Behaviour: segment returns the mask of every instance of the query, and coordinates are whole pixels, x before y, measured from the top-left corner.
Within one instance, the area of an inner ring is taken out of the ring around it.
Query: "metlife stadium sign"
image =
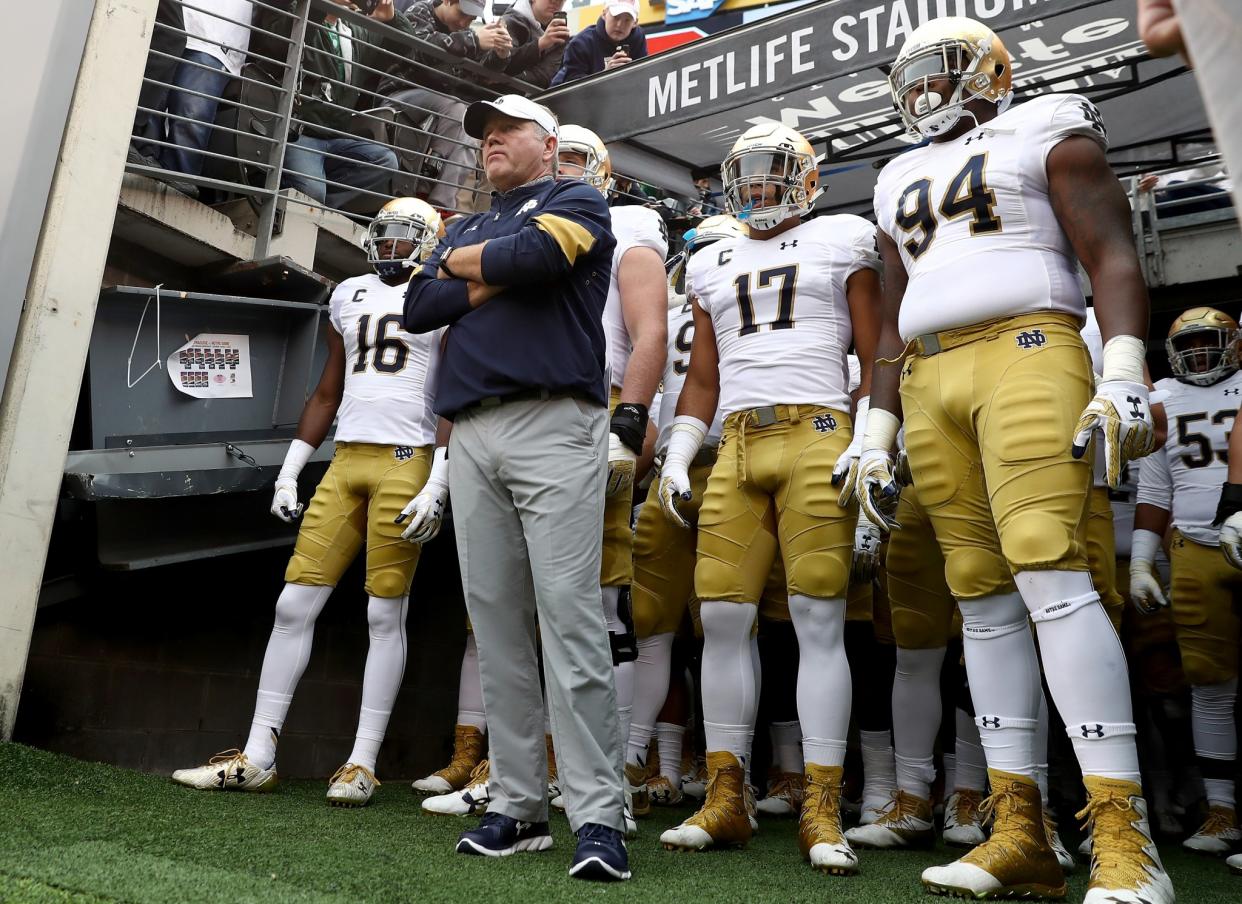
[[[725,0],[666,0],[666,6],[665,23],[674,24],[704,19],[714,14]]]

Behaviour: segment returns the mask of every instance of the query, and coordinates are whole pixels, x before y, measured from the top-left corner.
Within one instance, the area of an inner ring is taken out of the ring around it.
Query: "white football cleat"
[[[979,813],[983,798],[981,792],[971,789],[961,789],[953,792],[947,800],[944,807],[943,840],[947,845],[968,848],[976,846],[987,839]]]
[[[1045,832],[1049,846],[1055,855],[1057,860],[1063,871],[1067,874],[1072,873],[1077,864],[1074,858],[1068,851],[1060,838],[1056,822],[1051,816],[1048,809],[1043,809],[1043,817]]]
[[[1242,876],[1242,853],[1227,858],[1226,863],[1232,873]]]
[[[338,769],[331,779],[327,799],[330,805],[341,807],[363,807],[369,803],[374,793],[375,788],[381,784],[372,771],[364,766],[348,763]]]
[[[275,765],[265,769],[251,763],[243,752],[235,748],[213,756],[206,765],[175,771],[171,777],[174,782],[197,790],[221,790],[259,792],[269,791],[278,783]]]
[[[1093,844],[1092,833],[1088,831],[1078,846],[1078,853],[1080,857],[1089,858],[1092,856]]]
[[[626,839],[633,839],[637,837],[638,833],[638,825],[636,820],[632,813],[628,800],[623,807],[624,835]]]
[[[1196,853],[1219,856],[1233,852],[1242,840],[1242,832],[1239,828],[1235,809],[1214,806],[1209,808],[1208,816],[1198,831],[1183,842],[1183,847]]]
[[[873,824],[861,824],[846,831],[845,838],[849,843],[863,848],[892,849],[930,848],[936,842],[930,801],[922,799],[899,789],[879,818]]]
[[[474,770],[469,784],[462,790],[424,799],[421,805],[423,810],[433,813],[458,816],[481,815],[485,812],[490,801],[489,786],[489,760],[482,760]]]
[[[700,757],[695,759],[692,771],[682,776],[681,789],[684,795],[701,801],[706,797],[707,773],[705,760]]]

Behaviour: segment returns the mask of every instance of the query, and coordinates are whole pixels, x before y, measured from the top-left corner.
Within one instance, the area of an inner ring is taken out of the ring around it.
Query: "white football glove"
[[[608,475],[606,495],[610,497],[632,492],[636,470],[637,455],[623,443],[618,435],[609,432]]]
[[[1229,564],[1235,568],[1242,570],[1242,511],[1228,517],[1221,526],[1219,538],[1221,550]]]
[[[304,507],[298,500],[298,484],[296,479],[277,478],[275,485],[275,491],[271,507],[271,513],[284,522],[291,523],[296,520],[303,514]]]
[[[678,501],[689,501],[691,497],[690,481],[688,473],[689,467],[707,433],[707,424],[695,417],[680,414],[674,421],[659,480],[658,494],[662,511],[672,522],[683,528],[689,528],[689,524],[677,508]]]
[[[291,523],[302,515],[304,507],[298,500],[298,477],[316,447],[296,437],[291,443],[275,482],[275,491],[270,512],[285,523]]]
[[[1096,429],[1103,433],[1103,451],[1107,484],[1115,488],[1120,486],[1125,465],[1151,453],[1155,446],[1155,435],[1148,390],[1143,381],[1144,342],[1136,337],[1122,335],[1111,338],[1104,348],[1104,373],[1095,387],[1095,395],[1083,412],[1075,428],[1072,449],[1074,458],[1082,458],[1093,440]]]
[[[1156,571],[1154,561],[1156,553],[1161,544],[1161,537],[1151,530],[1138,529],[1133,532],[1130,565],[1130,595],[1132,603],[1137,611],[1144,614],[1150,614],[1169,604]]]
[[[444,509],[449,496],[447,448],[442,446],[435,449],[431,471],[423,487],[394,520],[397,525],[410,518],[410,522],[402,532],[402,538],[412,543],[423,544],[430,541],[439,533],[442,524]]]
[[[862,452],[866,421],[869,405],[869,397],[864,397],[858,400],[854,420],[852,441],[836,461],[832,474],[831,482],[834,487],[840,486],[839,505],[843,508],[847,507],[855,494],[858,461]]]
[[[879,527],[867,517],[865,511],[860,509],[854,537],[854,547],[851,566],[851,581],[857,583],[869,583],[877,574],[879,563],[879,552],[883,537],[883,533]]]

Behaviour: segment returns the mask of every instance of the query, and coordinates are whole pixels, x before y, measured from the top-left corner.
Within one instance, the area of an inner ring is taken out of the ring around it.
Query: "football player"
[[[1164,446],[1141,463],[1130,567],[1130,595],[1140,612],[1167,605],[1153,562],[1171,520],[1172,614],[1185,674],[1191,685],[1192,727],[1195,751],[1210,806],[1204,825],[1183,843],[1188,850],[1215,855],[1229,854],[1242,840],[1236,812],[1235,791],[1237,735],[1234,717],[1242,624],[1235,602],[1242,590],[1242,576],[1218,553],[1219,529],[1213,526],[1214,508],[1227,473],[1229,436],[1242,390],[1238,350],[1238,322],[1214,308],[1194,307],[1173,322],[1166,345],[1173,376],[1156,384],[1170,394],[1164,403],[1170,426]]]
[[[900,119],[925,143],[891,159],[879,176],[874,198],[885,277],[885,317],[857,483],[863,508],[890,527],[897,496],[892,449],[902,418],[913,483],[945,558],[945,578],[962,614],[966,667],[989,768],[994,825],[991,837],[951,865],[929,868],[922,876],[928,891],[976,896],[1063,897],[1066,879],[1045,836],[1034,749],[1040,698],[1040,670],[1029,621],[1036,622],[1047,680],[1080,762],[1089,799],[1083,814],[1096,829],[1088,901],[1171,902],[1174,893],[1151,839],[1142,792],[1124,654],[1088,571],[1085,535],[1091,466],[1084,457],[1098,428],[1110,484],[1118,483],[1124,463],[1152,451],[1154,436],[1143,367],[1148,298],[1132,240],[1127,198],[1107,163],[1105,128],[1095,107],[1081,96],[1048,93],[1011,109],[1012,62],[997,35],[975,20],[945,16],[911,32],[888,75]],[[1080,260],[1090,277],[1105,343],[1102,379],[1095,385],[1081,334],[1085,304],[1077,273]]]
[[[486,719],[483,705],[477,646],[472,630],[468,626],[467,637],[459,674],[457,716],[454,731],[454,750],[448,765],[423,778],[414,781],[412,786],[415,791],[438,795],[443,795],[463,789],[470,783],[472,775],[483,759],[486,751]]]
[[[634,543],[634,572],[631,593],[638,654],[635,670],[634,708],[626,752],[627,780],[631,781],[646,764],[647,749],[656,731],[656,719],[663,706],[669,686],[674,638],[692,599],[696,532],[679,528],[664,517],[658,502],[658,481],[653,481],[637,520]],[[667,294],[667,342],[656,446],[657,459],[665,456],[675,416],[677,402],[689,365],[694,326],[690,302],[676,289],[683,276],[686,259],[721,239],[745,236],[745,228],[731,216],[721,215],[708,218],[686,233],[683,251],[670,270]],[[714,463],[722,427],[716,418],[690,469],[692,501],[684,506],[687,522],[694,525],[696,513],[690,509],[701,504],[708,475]],[[681,799],[680,777],[670,782],[665,800]],[[676,776],[681,756],[670,762],[672,774]],[[673,753],[661,745],[662,760]]]
[[[406,285],[414,269],[444,234],[440,216],[421,199],[399,198],[386,203],[369,226],[364,246],[374,272],[339,283],[330,300],[327,360],[318,385],[306,405],[275,485],[271,513],[289,524],[303,515],[298,496],[298,476],[337,418],[333,460],[305,512],[288,567],[260,677],[254,718],[245,748],[216,755],[207,765],[173,772],[173,781],[198,789],[265,791],[276,785],[276,746],[294,691],[309,659],[316,619],[345,569],[365,545],[370,643],[363,680],[360,718],[353,752],[331,780],[327,798],[335,806],[365,806],[376,788],[375,763],[405,668],[408,594],[422,545],[438,532],[448,489],[445,448],[436,446],[437,421],[432,409],[433,375],[440,348],[438,334],[412,335],[401,329]]]
[[[631,205],[612,207],[612,231],[617,240],[613,258],[610,287],[603,317],[611,384],[611,420],[601,582],[605,616],[612,645],[621,739],[629,735],[634,696],[634,661],[638,656],[628,593],[633,578],[631,508],[637,458],[641,453],[651,404],[666,362],[667,296],[664,262],[668,252],[667,232],[660,215],[651,208]],[[558,178],[581,179],[608,196],[612,187],[611,161],[606,147],[592,131],[572,124],[560,126],[558,149]],[[634,815],[645,815],[651,809],[645,792],[645,765],[626,763],[626,788]]]
[[[745,759],[757,701],[754,670],[746,667],[757,608],[778,550],[787,576],[788,605],[799,643],[798,710],[803,737],[806,786],[799,831],[800,848],[814,868],[841,874],[857,872],[858,863],[840,828],[840,801],[850,704],[850,673],[844,647],[844,620],[856,517],[830,490],[831,473],[849,449],[853,434],[846,356],[852,341],[863,364],[862,396],[866,397],[878,318],[879,284],[874,225],[847,214],[804,221],[820,193],[817,157],[805,137],[778,123],[755,126],[739,138],[721,167],[727,209],[750,227],[748,237],[723,240],[689,261],[686,284],[693,304],[694,334],[690,366],[680,398],[659,485],[660,504],[675,523],[686,526],[678,506],[692,498],[689,470],[718,410],[725,429],[699,513],[695,586],[705,638],[702,667],[702,699],[709,778],[707,798],[698,813],[660,837],[666,848],[688,850],[747,843],[752,833],[744,801]],[[860,423],[867,406],[859,402]]]

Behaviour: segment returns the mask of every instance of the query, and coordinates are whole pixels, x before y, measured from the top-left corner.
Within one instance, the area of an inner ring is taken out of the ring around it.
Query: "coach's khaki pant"
[[[525,401],[463,411],[455,420],[449,446],[449,483],[464,593],[477,644],[490,747],[490,810],[524,821],[546,821],[548,809],[543,705],[536,648],[536,617],[542,644],[544,672],[560,784],[572,830],[593,822],[623,831],[622,748],[617,718],[611,651],[603,615],[599,580],[606,477],[608,421],[606,408],[567,398],[544,401]]]

